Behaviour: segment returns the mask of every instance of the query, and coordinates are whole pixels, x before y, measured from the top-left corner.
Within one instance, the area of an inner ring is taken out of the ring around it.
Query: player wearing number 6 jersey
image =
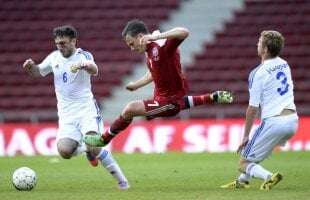
[[[223,188],[249,188],[249,181],[250,177],[256,178],[264,180],[260,188],[262,190],[269,190],[280,181],[282,180],[283,176],[280,172],[272,173],[258,164],[271,155],[274,148],[278,145],[285,145],[286,141],[290,139],[295,133],[298,127],[298,117],[296,112],[296,108],[294,103],[293,84],[290,67],[286,61],[278,56],[284,45],[284,39],[280,32],[274,31],[263,31],[260,36],[257,46],[257,50],[261,60],[261,64],[252,71],[249,76],[249,105],[246,114],[246,124],[244,132],[243,140],[237,151],[242,154],[239,163],[239,170],[241,174],[237,180],[220,187]],[[249,136],[254,120],[260,109],[261,111],[261,121],[259,126],[253,135]]]
[[[203,104],[215,102],[222,103],[232,103],[233,99],[231,92],[221,91],[217,91],[211,94],[207,94],[199,96],[185,96],[188,89],[188,85],[186,79],[182,73],[178,46],[186,39],[189,34],[187,29],[180,27],[161,33],[157,30],[152,34],[150,34],[145,24],[139,20],[133,20],[128,22],[122,33],[122,37],[131,50],[140,53],[145,53],[148,72],[140,79],[127,85],[128,90],[133,91],[138,89],[153,81],[154,83],[154,98],[149,100],[141,100],[130,102],[123,110],[119,118],[114,121],[109,129],[102,135],[86,135],[84,138],[85,143],[91,146],[103,146],[109,143],[115,135],[129,126],[135,116],[144,116],[148,119],[152,119],[158,117],[174,116],[182,110]]]
[[[31,77],[43,77],[50,73],[54,74],[54,83],[57,100],[58,115],[59,119],[59,126],[57,136],[57,149],[59,153],[63,158],[67,159],[85,152],[88,160],[92,166],[97,166],[99,162],[104,166],[115,179],[117,181],[119,189],[129,189],[129,184],[124,174],[110,152],[104,148],[92,147],[86,146],[82,139],[84,134],[97,134],[103,131],[103,124],[98,107],[91,90],[91,76],[98,74],[98,68],[91,53],[76,47],[77,41],[77,33],[74,27],[68,25],[54,28],[54,41],[57,49],[48,55],[40,64],[36,65],[32,59],[28,59],[24,62],[23,66]]]

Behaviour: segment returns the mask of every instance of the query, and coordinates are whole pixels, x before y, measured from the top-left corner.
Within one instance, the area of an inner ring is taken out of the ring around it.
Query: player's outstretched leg
[[[104,140],[102,136],[103,135],[99,135],[100,134],[96,135],[85,135],[83,139],[83,141],[84,141],[86,145],[94,147],[102,147],[106,145],[104,142]]]
[[[233,103],[233,93],[228,91],[216,91],[211,94],[211,99],[216,102],[219,103]]]
[[[118,134],[122,131],[126,129],[131,123],[132,122],[132,118],[130,119],[125,119],[121,116],[119,116],[111,125],[109,129],[105,131],[102,135],[85,135],[83,141],[89,146],[97,147],[101,147],[105,146]]]
[[[277,184],[283,179],[283,175],[280,173],[274,173],[269,180],[267,180],[261,185],[260,190],[271,190],[273,186],[275,186]]]
[[[112,153],[102,148],[101,152],[99,153],[98,158],[101,162],[102,164],[109,172],[114,178],[117,182],[117,188],[121,190],[126,190],[130,188],[129,182],[123,173],[121,169],[116,161],[113,156]]]

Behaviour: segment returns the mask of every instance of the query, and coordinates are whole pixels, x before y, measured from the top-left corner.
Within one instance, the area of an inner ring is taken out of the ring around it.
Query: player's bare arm
[[[177,27],[175,28],[170,30],[159,34],[157,35],[145,35],[141,37],[140,41],[140,45],[145,44],[149,41],[153,41],[161,39],[175,38],[178,39],[183,40],[188,37],[189,33],[189,31],[185,28],[181,27]]]
[[[150,72],[147,72],[145,75],[138,80],[134,82],[130,82],[126,87],[126,89],[130,91],[134,91],[152,82],[153,80],[152,76],[151,76]]]
[[[24,68],[25,68],[28,74],[32,77],[41,77],[41,75],[39,71],[39,67],[36,65],[35,64],[33,60],[32,59],[28,59],[24,62],[23,67]]]
[[[239,154],[242,150],[247,144],[249,140],[249,135],[251,130],[256,116],[260,108],[252,106],[248,106],[246,114],[246,122],[244,132],[242,143],[239,146],[237,151]]]
[[[98,69],[96,64],[87,62],[82,62],[78,64],[77,67],[79,69],[83,69],[90,73],[90,74],[95,75],[98,73]]]
[[[84,70],[91,74],[92,75],[97,75],[98,73],[98,68],[96,64],[89,62],[82,62],[75,65],[71,66],[71,71],[72,73],[76,73],[79,70]]]

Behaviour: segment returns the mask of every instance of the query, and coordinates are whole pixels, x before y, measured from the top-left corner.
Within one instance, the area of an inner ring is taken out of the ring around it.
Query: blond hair
[[[279,55],[280,53],[280,52],[284,46],[284,38],[280,32],[272,30],[266,30],[261,32],[260,36],[262,39],[262,43],[263,47],[267,47],[268,49],[268,53],[269,53],[271,57],[275,57]]]

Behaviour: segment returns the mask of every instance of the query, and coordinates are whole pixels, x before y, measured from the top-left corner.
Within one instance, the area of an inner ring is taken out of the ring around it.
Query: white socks
[[[82,144],[81,142],[79,146],[78,144],[78,146],[75,151],[74,151],[72,156],[76,156],[81,154],[87,151],[87,147],[85,143],[83,141]]]
[[[246,169],[246,173],[250,175],[251,177],[260,179],[267,180],[272,176],[272,173],[269,171],[265,169],[259,165],[255,163],[252,163],[248,165]]]
[[[238,176],[238,181],[243,183],[248,182],[249,182],[250,176],[249,174],[241,173],[239,177]]]
[[[118,182],[122,181],[126,181],[127,183],[127,180],[123,173],[122,172],[118,164],[114,159],[111,153],[111,152],[108,151],[104,149],[102,149],[100,153],[99,153],[97,157],[101,162],[102,164],[110,173]]]
[[[99,154],[96,156],[102,164],[117,181],[118,182],[122,181],[126,181],[127,183],[127,180],[123,173],[122,172],[118,164],[115,160],[110,152],[102,148]],[[88,151],[85,143],[81,143],[74,152],[73,155],[74,156],[80,155],[80,154],[85,152]]]

